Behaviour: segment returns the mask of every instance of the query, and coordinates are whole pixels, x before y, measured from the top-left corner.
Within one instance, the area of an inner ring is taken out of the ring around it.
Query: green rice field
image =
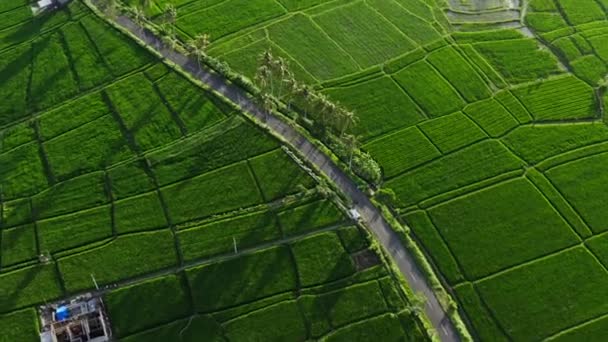
[[[79,0],[74,0],[66,8],[34,17],[25,1],[10,1],[0,4],[0,180],[0,342],[40,341],[38,306],[94,290],[100,285],[115,341],[200,341],[345,340],[364,331],[385,331],[396,337],[414,341],[430,339],[409,289],[393,272],[373,245],[371,235],[345,214],[345,204],[320,190],[318,182],[283,150],[280,143],[219,96],[196,85],[100,18]],[[224,22],[272,17],[283,8],[278,3],[256,17],[234,16]],[[252,9],[265,1],[251,2]],[[219,21],[214,27],[227,27]],[[286,1],[285,6],[299,6]]]

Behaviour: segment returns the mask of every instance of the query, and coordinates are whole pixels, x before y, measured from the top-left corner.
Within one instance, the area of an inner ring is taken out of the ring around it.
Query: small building
[[[101,298],[93,297],[89,294],[78,297],[67,302],[60,302],[40,307],[41,332],[40,335],[41,342],[103,342],[110,341],[111,333]]]
[[[35,5],[31,7],[33,14],[35,15],[45,11],[50,10],[56,9],[68,3],[71,0],[38,0],[35,4]]]

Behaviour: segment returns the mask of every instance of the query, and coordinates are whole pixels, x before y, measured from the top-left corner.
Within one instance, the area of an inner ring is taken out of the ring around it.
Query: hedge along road
[[[209,70],[203,66],[199,68],[198,62],[176,51],[162,41],[152,33],[147,30],[143,29],[127,16],[119,15],[113,20],[118,24],[170,61],[178,65],[192,76],[224,96],[242,109],[266,124],[273,132],[292,145],[307,162],[314,165],[329,178],[334,182],[338,189],[354,203],[353,207],[360,213],[363,223],[373,232],[377,239],[395,262],[413,290],[418,293],[422,293],[426,297],[425,306],[425,311],[441,340],[447,342],[461,340],[447,314],[439,303],[435,294],[427,283],[412,254],[404,247],[399,238],[382,216],[379,209],[375,207],[367,197],[347,175],[326,155],[292,127],[274,115],[267,112],[251,100],[243,89],[231,84],[222,76]]]

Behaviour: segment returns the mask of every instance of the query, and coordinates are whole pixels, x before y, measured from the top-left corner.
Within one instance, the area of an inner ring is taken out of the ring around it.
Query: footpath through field
[[[446,342],[459,341],[459,337],[450,319],[439,303],[435,294],[429,286],[411,254],[402,244],[399,238],[383,218],[380,212],[350,178],[326,155],[293,128],[275,116],[265,111],[252,101],[242,89],[227,82],[225,78],[203,67],[199,69],[198,62],[174,50],[150,32],[141,28],[131,18],[124,16],[116,16],[115,22],[136,36],[167,59],[176,64],[194,77],[221,94],[239,106],[242,110],[247,112],[264,122],[275,133],[291,144],[308,162],[317,166],[326,176],[330,178],[341,191],[352,200],[355,209],[361,214],[361,218],[366,226],[373,232],[377,239],[393,259],[413,290],[417,293],[422,293],[426,297],[425,311],[441,340]]]

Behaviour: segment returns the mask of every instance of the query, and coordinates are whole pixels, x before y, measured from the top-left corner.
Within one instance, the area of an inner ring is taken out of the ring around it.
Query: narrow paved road
[[[355,203],[355,207],[359,212],[364,223],[374,234],[384,248],[392,258],[415,292],[424,294],[426,298],[425,311],[441,340],[446,342],[459,341],[459,336],[448,316],[439,303],[437,298],[427,283],[423,274],[418,267],[412,255],[401,243],[399,238],[383,218],[379,211],[349,177],[321,151],[293,128],[275,116],[265,111],[249,99],[245,91],[235,85],[229,84],[224,77],[204,68],[200,69],[197,62],[175,51],[150,32],[143,30],[131,19],[125,16],[118,16],[115,20],[118,24],[129,31],[166,58],[179,66],[186,71],[236,104],[243,110],[251,114],[262,121],[276,133],[287,141],[310,163],[315,165],[327,176],[332,180],[339,189]]]

